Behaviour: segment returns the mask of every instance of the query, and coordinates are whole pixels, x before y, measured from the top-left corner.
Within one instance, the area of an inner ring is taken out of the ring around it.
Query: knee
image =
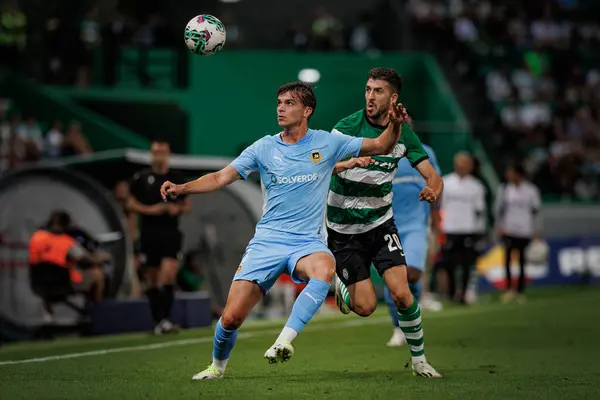
[[[399,308],[407,308],[411,306],[414,300],[413,296],[408,287],[403,288],[395,290],[391,290],[391,295],[394,302]]]
[[[229,310],[224,310],[221,316],[221,324],[224,329],[229,330],[237,330],[242,325],[243,321],[243,317],[237,313]]]
[[[358,315],[363,317],[367,317],[374,313],[376,309],[376,301],[369,301],[371,300],[357,304],[353,304],[352,306],[352,310]]]
[[[332,282],[335,274],[335,263],[331,257],[327,256],[321,256],[319,260],[312,265],[308,272],[309,278],[316,278],[321,280],[325,282]]]

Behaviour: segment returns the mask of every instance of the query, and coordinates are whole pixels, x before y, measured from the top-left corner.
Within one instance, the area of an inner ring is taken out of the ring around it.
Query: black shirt
[[[157,174],[150,169],[146,169],[135,173],[130,183],[130,190],[132,195],[140,204],[148,206],[154,205],[158,203],[163,203],[160,193],[160,188],[165,181],[170,181],[177,184],[183,183],[183,177],[179,174],[170,170],[165,174]],[[152,215],[152,216],[140,214],[140,230],[141,234],[148,233],[153,233],[159,231],[178,231],[178,226],[179,216],[172,216],[167,213],[160,215]],[[167,198],[169,202],[183,203],[185,196],[178,196],[175,200]]]

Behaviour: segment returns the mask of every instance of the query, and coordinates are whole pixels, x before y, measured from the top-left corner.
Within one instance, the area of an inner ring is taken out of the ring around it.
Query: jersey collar
[[[384,126],[372,123],[369,119],[367,115],[366,109],[364,109],[363,112],[364,117],[368,124],[372,127],[377,129],[384,130],[388,127],[386,126],[388,125]],[[388,123],[389,125],[389,122]]]

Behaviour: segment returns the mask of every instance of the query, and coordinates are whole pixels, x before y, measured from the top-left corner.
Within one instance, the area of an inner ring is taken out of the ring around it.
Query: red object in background
[[[307,284],[299,284],[295,283],[289,275],[284,273],[279,278],[277,282],[279,284],[287,284],[294,285],[296,288],[296,292],[299,293],[303,290],[306,285]]]

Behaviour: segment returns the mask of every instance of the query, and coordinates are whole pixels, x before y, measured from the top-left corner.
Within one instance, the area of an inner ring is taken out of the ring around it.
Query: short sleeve
[[[358,157],[363,143],[364,138],[353,137],[346,135],[334,128],[331,133],[328,137],[330,146],[331,144],[334,150],[334,161],[336,162],[344,158],[349,155],[353,155],[354,157]]]
[[[402,124],[402,134],[401,139],[402,143],[406,146],[407,152],[406,156],[410,163],[413,168],[417,166],[420,162],[425,160],[429,158],[429,157],[418,137],[414,132],[411,127],[407,124]]]
[[[139,201],[142,196],[141,193],[141,172],[136,172],[131,179],[129,183],[131,195],[137,200]]]
[[[250,146],[243,150],[243,151],[230,165],[239,173],[241,177],[245,180],[253,173],[259,170],[258,162],[258,158],[259,140]]]

